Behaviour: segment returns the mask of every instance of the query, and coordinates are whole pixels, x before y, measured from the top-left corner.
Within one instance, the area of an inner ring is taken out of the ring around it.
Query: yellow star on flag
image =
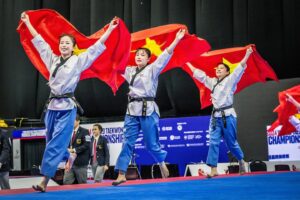
[[[227,60],[224,58],[222,58],[222,62],[227,65],[228,65],[230,69],[230,73],[232,73],[238,65],[240,63],[232,63]]]
[[[152,55],[153,53],[156,57],[159,56],[162,52],[161,47],[165,44],[158,45],[160,44],[157,44],[155,40],[151,40],[150,38],[146,38],[145,42],[147,43],[142,47],[147,48],[151,51]]]
[[[88,49],[79,49],[77,45],[76,44],[73,50],[73,54],[78,56],[80,54],[86,51]]]

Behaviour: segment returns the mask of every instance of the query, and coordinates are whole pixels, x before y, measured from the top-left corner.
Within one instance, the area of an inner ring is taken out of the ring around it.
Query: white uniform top
[[[167,52],[165,49],[162,54],[152,63],[145,67],[135,78],[132,86],[129,85],[129,91],[128,95],[133,98],[150,97],[155,97],[157,89],[158,83],[158,77],[160,73],[164,68],[168,62],[172,55]],[[142,111],[143,101],[134,101],[130,103],[129,102],[126,114],[134,116],[142,116]],[[146,115],[149,116],[155,111],[159,114],[159,110],[157,104],[153,101],[147,101],[147,106]],[[136,67],[128,66],[130,67],[126,67],[124,77],[129,84],[133,76],[136,72]]]
[[[211,93],[211,98],[213,106],[217,109],[220,108],[228,106],[233,105],[233,100],[234,92],[235,92],[237,88],[237,84],[241,78],[245,70],[246,66],[244,68],[240,63],[233,72],[222,80],[215,88],[213,93]],[[206,75],[202,70],[198,69],[197,68],[194,72],[193,76],[198,80],[204,84],[208,89],[212,90],[215,84],[216,86],[218,79],[216,78],[211,78]],[[234,115],[232,116],[236,117],[236,113],[234,109],[235,108],[225,109],[225,116]],[[220,111],[216,112],[215,111],[214,117],[221,117],[222,115]]]
[[[50,88],[52,93],[56,95],[62,95],[68,93],[74,93],[78,82],[80,78],[80,74],[92,64],[95,60],[106,48],[99,40],[93,45],[89,47],[86,51],[80,54],[79,56],[73,55],[66,61],[64,65],[60,66],[57,72],[55,77],[52,77],[52,74],[55,69],[57,64],[60,63],[60,56],[55,55],[50,47],[41,36],[42,35],[38,35],[31,40],[33,44],[39,53],[49,72],[50,72],[49,83]],[[52,99],[48,106],[48,109],[53,110],[68,110],[73,109],[75,105],[74,101],[68,98],[64,98],[60,99]]]

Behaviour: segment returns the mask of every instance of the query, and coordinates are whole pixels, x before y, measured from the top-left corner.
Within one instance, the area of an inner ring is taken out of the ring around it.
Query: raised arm
[[[188,68],[189,67],[193,74],[194,74],[195,70],[197,70],[197,68],[196,68],[192,65],[189,63],[187,63]]]
[[[90,67],[95,60],[102,54],[105,49],[106,48],[104,44],[114,29],[118,26],[119,22],[119,21],[116,17],[114,18],[113,18],[109,25],[108,29],[106,31],[96,43],[88,48],[86,52],[82,53],[78,56],[79,58],[79,64],[78,68],[80,72],[81,72]]]
[[[166,48],[162,54],[158,56],[158,57],[152,64],[152,68],[154,76],[157,77],[167,64],[169,61],[173,52],[173,51],[177,45],[184,36],[185,35],[185,31],[184,29],[180,29],[177,33],[175,38],[171,44]]]
[[[252,53],[253,53],[253,51],[252,47],[251,47],[247,48],[247,49],[244,57],[239,64],[234,70],[228,77],[228,80],[229,78],[228,84],[232,84],[232,86],[236,86],[241,79],[244,73],[245,69],[247,66],[247,61]]]
[[[184,37],[185,33],[185,29],[180,29],[177,33],[175,38],[173,42],[168,46],[170,47],[167,47],[167,50],[169,54],[172,54],[174,49],[182,38]]]
[[[189,67],[193,74],[193,77],[205,85],[208,89],[212,90],[214,83],[214,79],[207,76],[205,72],[199,69],[195,68],[192,64],[188,62],[188,63],[185,64]]]
[[[41,58],[45,64],[45,65],[49,72],[53,61],[53,59],[55,59],[57,57],[53,52],[51,48],[48,44],[41,36],[32,25],[30,21],[29,17],[24,11],[21,15],[21,19],[24,23],[33,37],[32,42],[35,47],[39,53]]]
[[[104,33],[100,39],[100,41],[103,45],[113,30],[118,26],[119,22],[118,18],[116,17],[114,17],[112,21],[111,19],[111,21],[108,28],[105,33]]]
[[[29,17],[24,11],[21,15],[21,19],[27,27],[30,32],[34,38],[35,37],[39,34],[38,33],[32,25],[30,21]]]
[[[300,109],[300,103],[295,100],[290,94],[286,93],[287,99],[287,101],[291,102],[299,111]]]
[[[246,64],[248,59],[253,52],[253,51],[252,47],[249,47],[246,51],[246,53],[244,57],[241,61],[240,64],[243,66],[241,67],[246,67]]]

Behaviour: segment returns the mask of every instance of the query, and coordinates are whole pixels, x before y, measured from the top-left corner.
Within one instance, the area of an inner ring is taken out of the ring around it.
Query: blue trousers
[[[163,162],[165,160],[167,153],[166,151],[162,150],[159,141],[159,133],[158,129],[159,119],[158,113],[154,112],[149,116],[144,117],[140,116],[134,116],[126,115],[124,125],[124,139],[123,143],[122,148],[115,167],[115,171],[119,171],[126,172],[131,159],[135,143],[139,133],[142,129],[145,145],[146,147],[157,163]]]
[[[244,155],[237,141],[237,122],[236,117],[235,117],[231,115],[230,116],[226,116],[226,128],[225,128],[221,117],[214,118],[215,122],[211,117],[209,129],[210,140],[210,143],[207,160],[206,164],[212,167],[216,167],[218,162],[219,154],[219,147],[222,136],[223,137],[226,144],[229,149],[234,156],[239,160],[243,159]]]
[[[74,126],[74,122],[76,117],[76,108],[70,110],[57,111],[53,110],[47,110],[45,118],[45,123],[47,131],[46,132],[46,146],[42,160],[41,171],[42,174],[48,177],[53,177],[55,174],[58,166],[61,161],[68,158],[69,154],[67,148],[70,142]]]

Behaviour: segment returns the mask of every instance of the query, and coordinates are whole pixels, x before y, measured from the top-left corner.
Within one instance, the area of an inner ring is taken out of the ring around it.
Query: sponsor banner
[[[178,164],[180,175],[184,175],[185,165],[192,163],[202,163],[206,161],[209,144],[209,138],[208,129],[210,116],[199,116],[195,117],[171,118],[160,119],[159,126],[159,139],[162,149],[166,150],[168,154],[165,161],[172,164]],[[110,154],[110,165],[115,165],[117,159],[122,147],[123,137],[123,128],[124,122],[120,122],[100,123],[103,128],[103,133],[101,134],[108,139]],[[151,165],[155,163],[153,157],[147,152],[142,132],[139,132],[135,146],[134,155],[131,162],[140,165]],[[16,130],[14,133],[14,138],[29,139],[33,139],[43,137],[45,136],[45,129],[32,129],[30,130]],[[228,162],[227,153],[227,148],[222,139],[220,146],[219,162]],[[81,124],[80,126],[89,130],[92,135],[92,128],[93,124]]]
[[[46,129],[42,128],[32,128],[30,129],[24,129],[14,130],[12,134],[14,140],[15,139],[33,139],[44,138],[46,135]]]
[[[299,161],[300,159],[300,134],[299,132],[295,132],[289,135],[279,136],[278,135],[279,132],[282,126],[278,126],[278,127],[273,130],[275,131],[267,131],[268,153],[269,162],[270,161]],[[269,126],[267,126],[267,130],[268,130]]]
[[[160,133],[159,140],[162,148],[168,152],[168,154],[166,158],[166,162],[173,164],[178,164],[180,176],[184,175],[185,168],[187,164],[194,163],[201,163],[206,162],[207,155],[209,146],[209,136],[208,131],[210,116],[198,116],[196,117],[170,118],[160,119],[159,126]],[[140,133],[137,140],[135,147],[135,160],[137,164],[147,165],[151,165],[155,162],[153,158],[147,151],[144,142],[142,133]],[[225,144],[222,139],[220,146],[219,162],[228,162],[227,152],[227,148]]]

